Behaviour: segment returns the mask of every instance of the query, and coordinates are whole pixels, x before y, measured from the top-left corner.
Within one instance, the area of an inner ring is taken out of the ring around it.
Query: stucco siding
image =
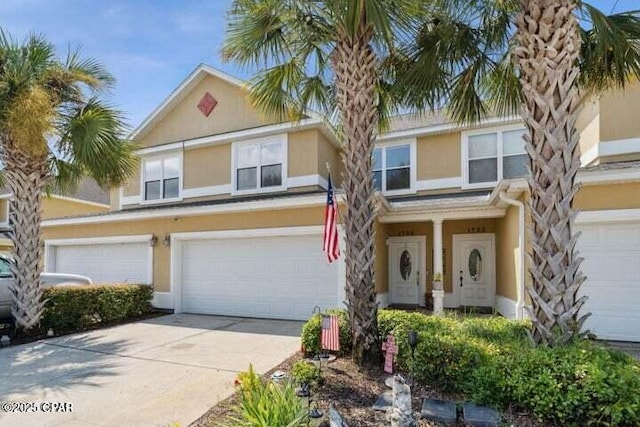
[[[338,187],[341,183],[342,172],[344,171],[344,165],[340,156],[340,152],[327,137],[320,133],[319,132],[318,143],[318,147],[317,168],[318,174],[326,178],[328,176],[327,165],[329,165],[333,182],[335,187]]]
[[[574,200],[574,208],[585,211],[640,208],[640,183],[628,183],[626,184],[593,185],[581,187]]]
[[[379,294],[389,292],[388,283],[388,253],[386,243],[387,233],[387,225],[377,222],[376,225],[376,258],[374,267],[375,271],[375,291]]]
[[[635,81],[626,87],[624,91],[618,90],[611,90],[602,95],[600,99],[600,140],[607,141],[634,138],[640,137],[640,120],[638,120],[638,113],[640,110],[640,82]]]
[[[505,217],[496,220],[496,294],[510,299],[515,301],[517,298],[517,284],[519,279],[520,265],[519,230],[519,216],[518,207],[511,206],[507,209]]]
[[[185,95],[181,102],[177,105],[140,141],[143,146],[152,146],[205,136],[246,129],[272,123],[274,121],[266,119],[252,107],[243,90],[232,84],[223,81],[212,76],[208,76],[201,81],[191,92]],[[210,93],[218,102],[212,113],[207,117],[196,107],[206,92]]]
[[[307,130],[299,132],[293,132],[288,135],[288,176],[293,177],[309,175],[317,173],[318,140],[318,130]]]
[[[581,154],[584,154],[597,145],[600,138],[600,126],[599,103],[597,100],[589,100],[591,101],[586,101],[576,123],[576,128],[580,133],[580,138],[579,145]]]
[[[417,180],[425,180],[456,177],[461,176],[461,136],[459,132],[417,138]]]
[[[183,188],[188,189],[229,184],[231,183],[231,144],[225,144],[185,150],[183,157]]]
[[[141,179],[141,172],[142,164],[139,164],[136,169],[133,175],[128,179],[126,184],[123,188],[123,194],[126,198],[126,196],[135,196],[140,195]]]

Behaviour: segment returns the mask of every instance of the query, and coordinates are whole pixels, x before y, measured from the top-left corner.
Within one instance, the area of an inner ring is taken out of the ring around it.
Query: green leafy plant
[[[278,383],[262,379],[253,369],[250,364],[249,371],[239,374],[238,378],[239,396],[239,401],[233,408],[233,414],[230,418],[228,427],[271,427],[275,426],[290,427],[300,427],[306,424],[307,416],[307,410],[300,399],[296,396],[294,387],[290,382]]]
[[[299,360],[294,363],[291,371],[293,380],[299,384],[314,384],[318,382],[321,378],[321,374],[319,368],[312,363],[304,360]]]
[[[477,403],[498,407],[515,407],[530,413],[540,420],[563,426],[640,426],[640,363],[629,356],[590,341],[579,339],[558,348],[535,347],[528,336],[529,322],[513,321],[497,316],[475,316],[451,314],[442,317],[428,316],[421,313],[395,310],[379,310],[378,317],[380,341],[393,334],[400,351],[396,358],[398,368],[408,372],[412,366],[411,350],[408,344],[408,331],[412,330],[418,332],[418,342],[415,354],[414,374],[417,381],[443,391],[459,393]]]
[[[319,314],[315,314],[307,321],[303,327],[301,339],[305,355],[315,355],[320,353],[320,346],[321,322],[322,316]],[[351,335],[348,317],[346,311],[337,309],[328,310],[326,314],[339,315],[340,355],[348,354],[351,350]]]
[[[56,332],[70,332],[82,330],[92,325],[99,324],[108,324],[128,319],[137,318],[149,313],[152,309],[151,302],[153,295],[152,287],[145,285],[122,284],[114,285],[71,287],[55,287],[46,289],[44,295],[46,302],[39,329],[44,332],[52,329]]]

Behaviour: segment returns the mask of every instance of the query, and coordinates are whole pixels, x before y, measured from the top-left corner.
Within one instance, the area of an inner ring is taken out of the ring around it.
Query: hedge
[[[315,314],[304,324],[301,339],[303,349],[306,355],[314,355],[320,353],[321,314]],[[348,318],[346,311],[337,309],[328,310],[326,314],[339,315],[340,354],[343,355],[350,353],[351,349],[351,336]]]
[[[498,408],[515,407],[533,414],[539,420],[567,426],[600,425],[635,426],[640,424],[640,363],[628,355],[604,347],[600,344],[581,339],[563,347],[553,348],[533,346],[527,335],[529,323],[512,321],[496,316],[472,317],[452,316],[436,317],[413,312],[380,309],[378,317],[380,340],[393,333],[399,346],[396,364],[401,371],[409,372],[413,364],[407,337],[409,330],[417,331],[419,339],[415,354],[414,376],[420,382],[445,392],[456,393],[479,404],[487,404]],[[304,333],[315,333],[318,319],[310,319],[312,326],[303,328],[303,342],[312,340]],[[341,322],[341,336],[348,333],[348,323],[344,314],[345,323]]]
[[[55,333],[71,332],[85,329],[91,325],[112,323],[128,319],[140,317],[150,312],[153,295],[152,287],[145,285],[122,284],[118,285],[72,286],[51,287],[44,291],[45,309],[40,324],[40,329],[45,332],[52,328]]]

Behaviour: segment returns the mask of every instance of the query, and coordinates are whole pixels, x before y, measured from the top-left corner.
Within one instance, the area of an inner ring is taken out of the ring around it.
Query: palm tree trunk
[[[375,211],[372,168],[372,157],[375,133],[377,129],[378,114],[375,103],[375,92],[377,71],[376,56],[369,44],[371,36],[363,31],[361,37],[344,37],[337,45],[331,57],[336,82],[338,107],[342,117],[343,132],[346,146],[344,159],[346,171],[343,181],[343,188],[346,194],[347,211],[343,218],[345,232],[346,282],[347,304],[352,331],[353,343],[352,353],[356,364],[378,362],[380,353],[377,329],[377,307],[375,289],[374,264],[375,260]]]
[[[11,237],[13,245],[13,257],[15,262],[12,266],[12,271],[14,278],[14,283],[12,288],[13,302],[11,313],[19,327],[28,330],[37,325],[43,312],[45,303],[42,299],[43,291],[40,278],[43,268],[43,254],[44,250],[40,227],[43,191],[46,185],[47,169],[46,158],[25,154],[18,149],[5,145],[2,158],[5,164],[5,175],[7,183],[13,194],[10,211]]]
[[[581,42],[577,20],[574,14],[576,0],[521,0],[522,9],[517,21],[517,40],[516,58],[524,94],[523,116],[529,131],[525,139],[531,168],[528,180],[531,196],[529,205],[532,217],[532,224],[529,231],[531,238],[530,272],[534,281],[528,290],[532,300],[533,338],[536,342],[554,345],[566,343],[578,334],[587,316],[579,317],[579,312],[587,297],[577,298],[578,291],[585,278],[579,270],[582,259],[578,257],[575,248],[579,233],[573,233],[574,220],[577,212],[571,208],[578,186],[575,181],[580,162],[578,148],[579,135],[575,128],[580,98],[577,86],[579,71],[577,62]]]

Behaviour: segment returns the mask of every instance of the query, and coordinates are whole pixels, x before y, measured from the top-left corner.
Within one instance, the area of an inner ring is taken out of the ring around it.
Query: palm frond
[[[588,29],[581,29],[582,41],[580,64],[581,75],[580,84],[587,91],[600,92],[612,87],[624,87],[632,75],[640,79],[640,11],[632,11],[607,16],[596,8],[586,3],[582,3],[582,10],[588,17],[592,27]]]
[[[69,163],[73,163],[76,171],[82,169],[101,186],[106,187],[120,186],[134,171],[138,164],[138,160],[134,153],[136,146],[133,142],[124,139],[126,127],[120,113],[109,106],[104,104],[96,98],[90,98],[86,104],[80,107],[71,108],[66,118],[61,122],[59,132],[61,136],[57,146],[60,158]]]

